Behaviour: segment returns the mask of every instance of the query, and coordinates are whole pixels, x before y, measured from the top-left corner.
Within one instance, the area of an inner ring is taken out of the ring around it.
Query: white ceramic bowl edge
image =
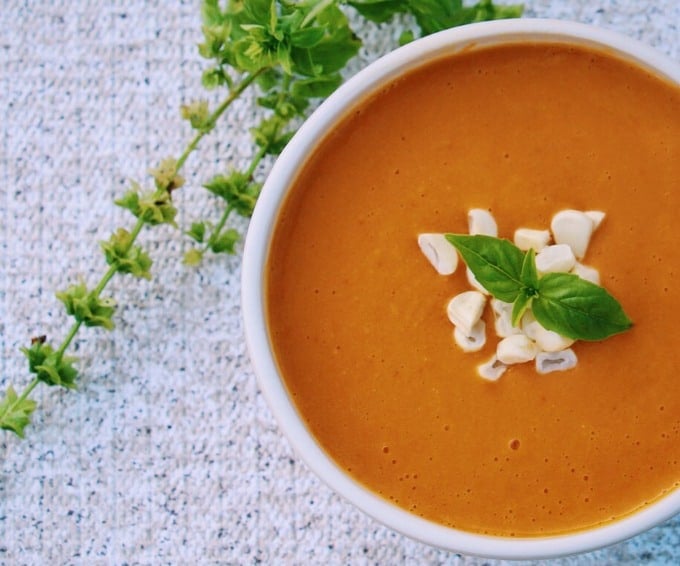
[[[268,248],[278,210],[305,157],[332,124],[345,114],[348,108],[398,75],[433,59],[475,46],[479,47],[514,41],[564,41],[602,49],[644,67],[673,82],[680,83],[680,65],[650,47],[610,31],[583,24],[552,20],[519,19],[479,23],[452,29],[424,38],[390,53],[355,75],[326,100],[304,124],[276,162],[263,189],[249,228],[244,254],[242,284],[242,303],[248,349],[260,386],[279,424],[296,451],[311,469],[335,491],[388,527],[431,545],[462,553],[502,559],[530,559],[554,557],[589,551],[621,541],[640,533],[670,518],[680,511],[680,489],[628,517],[592,530],[542,538],[508,538],[484,536],[451,529],[417,517],[375,495],[348,476],[319,446],[300,417],[286,390],[277,368],[266,327],[264,279]]]

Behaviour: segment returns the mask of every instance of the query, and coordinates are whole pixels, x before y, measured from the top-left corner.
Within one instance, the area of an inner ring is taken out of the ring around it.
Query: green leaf
[[[201,82],[202,86],[208,90],[211,90],[223,85],[228,84],[226,74],[219,68],[210,68],[212,69],[207,69],[202,73]]]
[[[251,0],[247,2],[235,2],[229,5],[233,8],[232,31],[229,40],[220,51],[223,56],[222,63],[230,64],[238,70],[253,73],[278,66],[288,75],[293,74],[293,63],[291,55],[291,47],[297,41],[314,46],[318,40],[318,31],[303,31],[300,26],[307,8],[293,3],[257,0]]]
[[[178,174],[177,167],[177,160],[172,157],[169,157],[162,160],[159,165],[155,168],[150,169],[149,173],[153,176],[157,189],[162,192],[167,191],[168,193],[184,185],[184,178]],[[196,101],[187,106],[181,106],[181,112],[182,116],[191,121],[193,127],[207,131],[209,128],[208,124],[209,111],[207,101]]]
[[[211,123],[211,118],[209,105],[206,100],[197,100],[185,105],[180,105],[180,111],[181,117],[189,122],[194,129],[207,132],[215,125]],[[167,177],[162,179],[163,183],[156,185],[160,188],[167,188],[172,182],[174,187],[181,186],[176,184],[176,161],[173,160],[168,163],[168,170]],[[219,74],[215,77],[217,81],[215,86],[222,82],[221,78]],[[202,78],[205,82],[205,73]]]
[[[248,184],[249,180],[247,175],[239,171],[233,170],[228,175],[219,174],[215,176],[209,181],[202,186],[215,195],[224,199],[229,202],[232,198],[242,192]]]
[[[283,78],[283,76],[279,69],[268,69],[259,75],[256,81],[261,90],[265,92],[276,89],[280,86]]]
[[[277,24],[278,18],[276,6],[277,4],[275,0],[269,0],[269,14],[268,31],[275,36],[280,39],[282,37],[276,35],[277,31]]]
[[[632,327],[632,323],[619,302],[602,287],[582,279],[576,275],[564,273],[549,273],[539,278],[538,293],[532,304],[533,313],[537,321],[546,328],[568,338],[592,341],[600,340],[625,331]]]
[[[274,60],[282,69],[288,76],[293,74],[292,66],[293,64],[290,51],[290,47],[282,42],[277,45]]]
[[[507,5],[495,5],[492,0],[481,0],[471,9],[475,12],[474,21],[484,21],[501,19],[520,18],[525,10],[523,4]]]
[[[281,119],[281,127],[290,122],[291,119],[297,116],[304,116],[304,111],[309,107],[309,102],[305,96],[294,95],[292,92],[273,89],[257,99],[258,105],[274,111],[276,115]],[[298,81],[289,86],[292,90]]]
[[[252,181],[246,174],[237,171],[233,171],[226,175],[218,175],[213,178],[203,186],[217,196],[224,199],[239,214],[245,217],[251,217],[261,189],[261,184]]]
[[[271,25],[272,10],[275,12],[276,4],[274,0],[246,0],[248,1],[237,2],[241,5],[247,19],[252,22],[256,22],[265,25]]]
[[[12,385],[9,385],[6,391],[5,396],[0,402],[0,428],[6,430],[11,431],[21,438],[25,437],[25,428],[30,422],[30,417],[36,407],[36,402],[28,398],[20,400]]]
[[[511,318],[513,327],[518,325],[523,315],[531,305],[533,298],[537,295],[538,279],[538,275],[535,263],[535,249],[529,249],[524,255],[520,273],[520,277],[523,287],[514,302]]]
[[[222,253],[235,254],[235,246],[241,237],[236,229],[227,229],[219,234],[215,240],[209,244],[210,249],[215,253]]]
[[[524,255],[521,270],[520,277],[523,285],[528,288],[536,292],[538,285],[538,275],[535,262],[535,250],[531,247]]]
[[[278,48],[277,42],[274,42],[273,50],[268,42],[266,37],[260,37],[261,33],[264,29],[257,30],[250,28],[249,30],[249,37],[243,38],[233,43],[233,56],[234,60],[232,64],[237,70],[245,72],[255,73],[262,69],[274,66],[276,63],[276,56]]]
[[[479,21],[518,17],[522,15],[523,5],[505,5],[497,6],[490,0],[482,0],[471,6],[464,6],[462,0],[350,0],[348,3],[367,19],[378,22],[386,22],[399,12],[413,15],[423,35],[428,35],[448,28]]]
[[[200,264],[202,260],[203,256],[203,252],[201,250],[194,248],[190,249],[184,254],[183,263],[188,266],[196,266]]]
[[[48,344],[44,343],[43,339],[33,340],[31,348],[22,348],[21,350],[27,358],[29,363],[29,371],[36,375],[37,379],[50,386],[60,386],[70,389],[76,388],[75,381],[78,376],[78,371],[72,364],[78,359],[74,357],[61,355]]]
[[[339,87],[342,82],[342,78],[340,74],[336,74],[326,75],[304,79],[297,80],[292,85],[292,94],[297,97],[308,98],[324,98],[328,96]]]
[[[521,279],[521,273],[524,256],[521,250],[507,240],[483,235],[466,235],[446,234],[447,240],[454,245],[480,284],[495,297],[506,302],[513,303],[524,286]]]
[[[125,274],[130,274],[140,278],[151,279],[150,269],[152,261],[149,255],[139,246],[133,245],[133,239],[131,234],[123,228],[119,228],[107,241],[100,242],[100,246],[104,252],[107,263],[112,266],[115,266],[118,273]]]
[[[104,298],[98,297],[94,291],[88,291],[84,283],[80,283],[69,286],[65,291],[55,293],[57,298],[62,301],[68,314],[74,317],[77,321],[82,323],[89,327],[103,327],[109,330],[114,328],[112,317],[115,311],[115,300],[108,298]]]
[[[116,200],[115,204],[130,211],[136,217],[142,220],[149,225],[157,225],[166,223],[176,227],[175,217],[177,213],[177,209],[172,203],[172,199],[168,190],[159,189],[154,191],[141,192],[139,185],[134,182],[131,189],[124,194],[122,198]]]
[[[214,59],[224,55],[223,51],[231,33],[231,26],[229,21],[225,19],[224,23],[210,23],[202,28],[204,37],[204,41],[198,45],[199,54],[206,59]]]
[[[387,22],[395,15],[399,13],[408,11],[409,5],[408,0],[351,0],[347,3],[358,11],[357,12],[367,19],[379,23]]]
[[[483,0],[472,6],[464,6],[461,0],[450,1],[438,0],[408,0],[408,11],[413,14],[423,34],[427,35],[453,27],[475,22],[516,17],[522,16],[523,5],[502,6],[498,7],[490,0]]]
[[[324,28],[327,32],[324,38],[312,48],[301,48],[293,45],[290,50],[291,60],[293,64],[293,71],[302,75],[311,76],[327,75],[339,72],[344,68],[349,60],[356,55],[361,45],[360,39],[355,36],[344,13],[335,4],[329,4],[327,8],[316,14],[315,23],[318,27]]]
[[[278,155],[292,137],[292,133],[282,133],[282,129],[287,121],[278,115],[274,115],[262,120],[258,126],[251,129],[251,133],[257,146],[263,149],[266,154]]]
[[[198,243],[203,243],[207,227],[205,222],[193,222],[190,229],[186,234]]]
[[[535,294],[528,289],[525,288],[521,290],[513,304],[513,307],[511,315],[511,321],[513,326],[518,326],[520,321],[526,310],[530,307]]]
[[[302,48],[312,48],[322,41],[326,33],[325,29],[321,27],[312,27],[310,28],[306,28],[293,31],[290,35],[292,45]]]
[[[404,30],[400,35],[398,40],[399,46],[403,46],[415,40],[415,36],[412,30]]]
[[[43,336],[32,339],[30,348],[21,348],[22,353],[26,356],[29,366],[29,372],[33,373],[37,373],[37,367],[41,365],[49,354],[53,352],[52,347],[45,343],[46,337]]]
[[[219,2],[218,0],[203,0],[201,11],[203,20],[207,25],[213,24],[213,25],[222,23],[223,19],[223,15],[220,9]]]
[[[45,363],[38,367],[37,377],[43,382],[50,386],[61,386],[67,389],[75,389],[76,385],[75,381],[78,375],[77,370],[73,367],[72,363],[76,358],[63,356],[60,360],[55,352],[45,360]]]

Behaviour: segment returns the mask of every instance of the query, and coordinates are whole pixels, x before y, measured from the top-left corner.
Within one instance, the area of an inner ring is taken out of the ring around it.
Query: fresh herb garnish
[[[513,5],[495,5],[492,0],[481,0],[474,5],[464,6],[462,0],[349,0],[347,3],[368,19],[379,22],[383,22],[392,18],[395,14],[404,13],[411,14],[415,19],[423,35],[427,35],[453,27],[476,22],[489,20],[521,17],[523,10],[523,6],[519,4]]]
[[[182,106],[180,112],[194,132],[180,156],[163,159],[151,172],[154,185],[147,189],[133,182],[129,191],[115,203],[128,210],[135,218],[130,229],[119,228],[101,245],[108,267],[96,285],[88,288],[83,282],[57,294],[73,321],[56,349],[42,336],[22,351],[27,358],[32,379],[19,395],[11,384],[0,399],[0,429],[10,430],[22,438],[37,404],[28,397],[40,383],[74,389],[78,373],[73,364],[76,359],[65,354],[82,326],[96,326],[109,330],[114,326],[115,301],[101,295],[113,276],[128,274],[138,278],[151,279],[152,259],[136,241],[144,229],[162,224],[176,227],[177,210],[171,195],[185,183],[179,172],[203,138],[214,130],[219,120],[246,91],[256,89],[261,122],[251,130],[253,146],[249,164],[242,169],[230,169],[206,182],[204,187],[222,202],[217,222],[196,219],[185,233],[194,244],[184,255],[184,264],[198,265],[207,253],[234,254],[241,234],[227,223],[234,213],[246,218],[251,217],[263,182],[255,177],[264,167],[266,158],[277,157],[302,121],[310,114],[316,100],[330,95],[342,82],[342,72],[361,46],[361,40],[353,31],[343,6],[351,6],[369,21],[386,22],[398,13],[413,14],[418,30],[404,30],[404,41],[465,23],[521,16],[522,5],[495,6],[491,0],[482,0],[473,6],[463,7],[461,0],[228,0],[204,0],[202,7],[204,40],[198,47],[200,55],[212,64],[202,75],[202,84],[208,90],[222,89],[226,94],[213,110],[205,100],[191,102]]]
[[[527,308],[531,308],[536,320],[545,328],[570,339],[592,341],[601,340],[630,329],[632,323],[620,304],[606,289],[570,273],[548,273],[540,277],[536,271],[534,250],[523,252],[508,240],[482,235],[467,235],[447,234],[446,238],[458,251],[478,282],[492,295],[499,300],[513,304],[512,321],[516,327]]]

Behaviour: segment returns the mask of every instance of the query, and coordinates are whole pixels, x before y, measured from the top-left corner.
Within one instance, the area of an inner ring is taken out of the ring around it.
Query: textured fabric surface
[[[161,228],[144,232],[141,240],[155,260],[153,280],[114,279],[111,290],[120,305],[114,332],[84,329],[71,350],[81,358],[82,376],[77,393],[39,387],[34,394],[39,406],[25,442],[0,432],[0,563],[13,564],[250,564],[477,564],[492,562],[433,549],[386,529],[328,490],[296,457],[274,421],[260,393],[245,349],[239,302],[240,257],[213,258],[195,270],[180,265],[188,240],[175,230]],[[200,86],[201,61],[194,46],[200,41],[199,3],[130,0],[66,1],[3,1],[0,10],[0,380],[21,387],[29,381],[19,348],[40,333],[60,342],[69,323],[53,293],[82,278],[93,284],[106,269],[98,245],[118,226],[130,226],[127,215],[111,203],[133,178],[148,182],[146,171],[163,157],[181,152],[191,134],[177,113],[180,103],[205,95]],[[676,0],[527,0],[527,16],[555,17],[599,24],[639,39],[677,59],[680,55],[680,3]],[[250,150],[248,128],[255,120],[252,100],[240,102],[186,165],[187,186],[176,194],[183,226],[200,217],[217,218],[215,203],[199,185],[214,173],[247,162]],[[558,560],[556,564],[680,563],[680,519],[676,518],[627,542],[586,555]],[[357,69],[395,45],[396,25],[358,27],[366,46],[352,68]]]

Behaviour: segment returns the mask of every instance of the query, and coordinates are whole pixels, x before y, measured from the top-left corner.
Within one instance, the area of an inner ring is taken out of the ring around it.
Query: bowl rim
[[[413,539],[450,551],[498,559],[531,559],[552,558],[595,550],[624,540],[643,532],[680,512],[680,489],[676,489],[657,501],[626,517],[588,530],[544,537],[516,538],[483,535],[450,528],[416,516],[380,497],[346,474],[319,445],[304,423],[288,393],[278,370],[266,327],[264,274],[269,246],[276,218],[289,186],[304,163],[305,157],[324,135],[328,128],[345,115],[347,110],[397,76],[435,59],[467,49],[514,42],[564,42],[593,47],[643,67],[671,82],[680,83],[680,64],[646,44],[613,31],[587,24],[559,20],[525,18],[476,23],[450,29],[416,40],[381,57],[350,78],[322,103],[300,128],[276,161],[264,185],[248,229],[242,264],[242,309],[247,347],[259,385],[280,427],[298,455],[316,475],[334,491],[380,523]]]

